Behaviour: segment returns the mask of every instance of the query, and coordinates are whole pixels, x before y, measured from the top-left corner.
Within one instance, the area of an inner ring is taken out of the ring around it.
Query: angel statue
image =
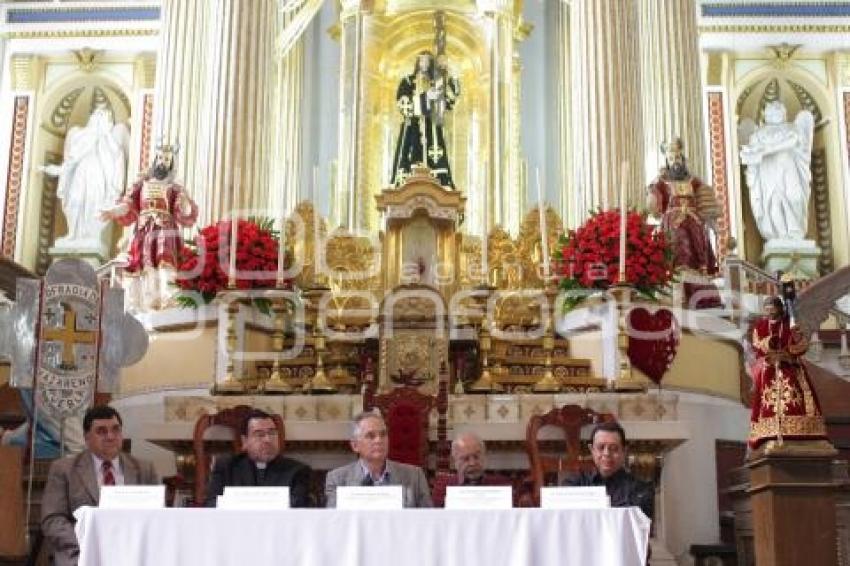
[[[124,123],[114,124],[111,110],[99,105],[91,114],[85,127],[72,127],[68,132],[64,146],[64,159],[62,165],[46,165],[38,168],[47,175],[58,178],[57,197],[61,200],[62,208],[66,221],[68,233],[55,242],[58,247],[103,247],[103,231],[109,224],[100,218],[100,210],[120,197],[124,189],[129,141],[129,129]]]
[[[755,130],[740,151],[741,162],[746,166],[746,182],[749,188],[751,205],[759,231],[765,240],[804,240],[807,232],[808,208],[812,177],[810,167],[814,126],[814,115],[806,109],[798,113],[793,124],[786,121],[786,108],[781,101],[773,101],[766,105],[764,111],[764,124]]]

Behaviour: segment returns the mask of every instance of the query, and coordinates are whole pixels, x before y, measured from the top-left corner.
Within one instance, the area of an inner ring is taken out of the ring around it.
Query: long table
[[[154,565],[159,566],[255,566],[288,564],[311,566],[375,566],[385,564],[409,566],[565,566],[641,566],[645,564],[650,522],[638,508],[570,510],[520,509],[493,511],[414,509],[394,511],[357,511],[314,509],[271,510],[179,509],[133,510],[82,507],[76,513],[76,532],[80,547],[80,566]]]

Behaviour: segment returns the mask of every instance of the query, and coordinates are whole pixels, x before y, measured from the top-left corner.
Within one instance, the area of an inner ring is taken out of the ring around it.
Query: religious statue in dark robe
[[[681,139],[677,138],[662,145],[666,161],[658,176],[647,188],[649,214],[661,217],[660,228],[665,233],[673,248],[676,268],[685,272],[684,282],[686,299],[697,294],[695,308],[720,307],[720,298],[709,278],[717,273],[718,267],[711,241],[710,229],[719,213],[719,208],[712,188],[690,173],[684,153],[684,148]]]
[[[411,173],[413,165],[420,164],[426,166],[443,186],[455,188],[451,173],[443,124],[446,112],[452,109],[460,93],[460,87],[456,78],[449,77],[445,65],[440,65],[432,53],[425,51],[417,56],[414,72],[401,80],[396,93],[397,106],[403,118],[393,160],[392,183],[397,186],[402,184]]]
[[[825,423],[816,394],[802,360],[808,346],[808,342],[792,319],[786,314],[782,298],[778,297],[767,297],[764,303],[765,315],[756,322],[752,334],[752,345],[756,359],[751,369],[754,387],[749,438],[749,444],[752,449],[781,445],[789,441],[814,441],[813,446],[828,449]]]

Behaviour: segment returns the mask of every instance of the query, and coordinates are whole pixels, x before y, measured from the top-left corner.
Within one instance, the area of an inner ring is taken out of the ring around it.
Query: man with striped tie
[[[108,406],[94,406],[87,411],[83,420],[83,427],[86,449],[81,453],[56,460],[51,465],[41,504],[42,517],[41,521],[42,531],[52,550],[55,566],[77,565],[79,549],[74,530],[74,511],[83,505],[98,506],[101,485],[157,484],[158,480],[151,463],[137,459],[121,451],[123,440],[121,415],[113,408]]]

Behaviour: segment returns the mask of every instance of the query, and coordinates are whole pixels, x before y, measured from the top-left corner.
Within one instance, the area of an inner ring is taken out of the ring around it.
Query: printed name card
[[[589,486],[585,487],[541,487],[541,508],[550,509],[597,509],[610,507],[610,498],[607,494],[604,486]]]
[[[445,501],[445,509],[484,510],[509,509],[513,506],[511,486],[448,486]]]
[[[337,508],[353,510],[394,510],[403,508],[403,487],[398,485],[388,485],[384,486],[343,486],[337,487],[336,494]]]
[[[116,485],[114,486],[101,486],[100,493],[99,507],[113,509],[152,509],[165,508],[165,485]]]
[[[228,509],[263,509],[261,510],[272,509],[290,509],[290,498],[289,487],[285,486],[266,487],[240,486],[226,486],[223,495],[217,498],[217,507]]]

